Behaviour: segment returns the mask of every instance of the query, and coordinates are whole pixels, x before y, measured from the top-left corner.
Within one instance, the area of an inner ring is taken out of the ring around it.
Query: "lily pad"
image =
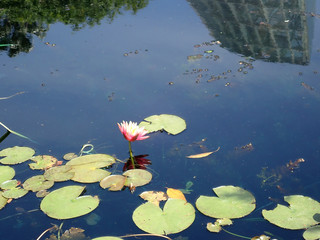
[[[15,176],[15,171],[12,167],[6,166],[0,166],[0,185],[3,181],[4,182],[11,179]]]
[[[64,166],[57,166],[50,168],[49,169],[45,171],[44,176],[45,179],[54,181],[55,182],[60,182],[70,180],[73,176],[74,178],[75,173],[69,171],[73,168],[70,166],[62,165]]]
[[[131,186],[132,185],[136,187],[145,185],[150,182],[152,178],[152,174],[146,170],[140,169],[130,169],[132,170],[128,170],[123,173],[123,176],[126,176],[127,178],[125,182],[126,187],[127,186]]]
[[[252,212],[255,208],[255,199],[253,195],[249,192],[239,187],[231,186],[219,186],[221,187],[213,188],[213,190],[218,197],[214,197],[202,196],[199,197],[196,202],[196,206],[199,211],[205,215],[215,218],[227,218],[231,219],[236,218],[240,218],[247,215]]]
[[[8,180],[4,182],[3,182],[0,186],[4,191],[3,190],[2,196],[8,199],[13,198],[13,199],[17,199],[21,197],[22,197],[28,193],[28,190],[24,189],[20,187],[18,187],[20,184],[20,182],[16,180]]]
[[[111,175],[106,177],[100,181],[100,185],[103,189],[108,188],[109,191],[120,191],[124,186],[124,185],[126,178],[124,176],[120,175]]]
[[[12,189],[18,186],[21,183],[18,180],[14,179],[12,180],[8,180],[0,184],[0,188],[6,190]]]
[[[317,226],[313,226],[307,229],[303,234],[303,238],[307,240],[316,240],[320,238],[320,227],[318,224]]]
[[[220,224],[219,226],[219,224],[215,222],[214,224],[210,222],[208,222],[206,227],[208,231],[217,233],[221,231],[222,229]]]
[[[173,115],[166,114],[162,114],[160,115],[153,115],[146,118],[139,125],[140,127],[144,127],[149,133],[158,131],[163,130],[167,131],[170,134],[175,135],[180,133],[186,129],[186,124],[185,120],[177,116]]]
[[[111,165],[115,162],[115,158],[109,155],[105,154],[90,154],[92,155],[87,155],[75,158],[67,162],[66,166],[71,166],[71,168],[70,172],[74,172],[74,176],[72,178],[73,181],[75,181],[83,183],[89,183],[98,182],[102,180],[104,178],[110,175],[111,173],[106,170],[102,169]]]
[[[46,180],[43,175],[36,175],[38,176],[34,176],[26,180],[23,184],[23,188],[27,190],[34,191],[32,192],[37,192],[41,190],[45,190],[50,188],[54,185],[54,181],[50,180]]]
[[[98,197],[94,197],[89,195],[79,196],[84,191],[85,187],[73,185],[74,186],[69,186],[58,189],[50,193],[46,196],[44,198],[41,202],[40,207],[41,210],[50,217],[56,219],[68,219],[78,217],[89,213],[95,209],[99,205],[99,201]]]
[[[35,162],[34,163],[30,163],[29,166],[31,169],[36,170],[34,169],[42,170],[47,169],[52,167],[56,164],[58,160],[54,157],[49,155],[40,155],[38,156],[32,157],[31,160]]]
[[[3,164],[13,165],[16,164],[24,162],[30,159],[31,159],[35,152],[32,148],[27,147],[23,147],[15,146],[16,147],[9,148],[3,149],[5,150],[0,151],[0,157],[5,157],[1,159],[0,158],[0,162]]]
[[[124,240],[122,238],[109,236],[103,236],[105,237],[100,237],[92,239],[93,240]]]
[[[4,197],[3,197],[2,193],[4,192],[0,191],[0,211],[7,203],[8,199]]]
[[[195,218],[195,210],[191,204],[184,201],[180,199],[168,199],[165,204],[163,210],[158,206],[150,202],[145,203],[136,208],[132,215],[133,220],[137,227],[146,232],[154,234],[171,234],[180,232],[188,228],[193,222]]]
[[[312,198],[300,195],[291,195],[286,197],[285,195],[284,200],[289,203],[290,206],[286,206],[278,204],[276,208],[272,210],[263,210],[262,214],[264,218],[273,224],[286,229],[304,229],[317,224],[320,223],[314,219],[314,215],[320,212],[320,203],[312,199]]]

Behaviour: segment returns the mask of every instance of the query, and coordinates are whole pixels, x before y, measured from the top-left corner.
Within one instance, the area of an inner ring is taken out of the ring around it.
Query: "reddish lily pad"
[[[3,149],[5,150],[0,151],[0,157],[5,157],[1,159],[0,158],[0,162],[3,164],[13,165],[16,164],[24,162],[30,159],[31,159],[35,152],[32,148],[27,147],[23,147],[15,146],[16,147],[9,148]]]
[[[32,158],[30,159],[35,162],[34,163],[30,163],[29,166],[31,169],[36,170],[34,169],[43,170],[48,169],[52,167],[57,164],[58,160],[54,157],[49,155],[40,155]]]

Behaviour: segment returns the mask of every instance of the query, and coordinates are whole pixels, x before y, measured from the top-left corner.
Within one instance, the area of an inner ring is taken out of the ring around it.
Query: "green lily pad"
[[[95,209],[99,205],[99,201],[98,197],[94,197],[89,195],[79,196],[84,191],[85,187],[79,186],[73,185],[75,186],[69,186],[58,189],[50,193],[46,196],[44,198],[41,202],[40,207],[41,210],[50,217],[56,219],[68,219],[78,217],[89,213]]]
[[[100,237],[92,239],[93,240],[124,240],[122,238],[109,236],[103,236],[105,237]]]
[[[136,187],[145,185],[150,182],[152,178],[152,174],[146,170],[142,169],[130,169],[132,170],[128,170],[123,173],[123,176],[126,176],[127,178],[125,182],[125,186],[130,186],[132,185]]]
[[[21,183],[18,180],[14,179],[12,180],[8,180],[2,183],[1,182],[0,188],[6,190],[13,189],[19,185]]]
[[[140,127],[144,127],[149,133],[152,132],[163,130],[167,131],[170,134],[175,135],[180,133],[186,129],[186,124],[185,120],[177,116],[173,115],[166,114],[162,114],[160,115],[153,115],[146,118],[139,125]]]
[[[213,190],[218,197],[214,197],[202,196],[199,197],[196,202],[196,206],[199,211],[205,215],[215,218],[227,218],[231,219],[236,218],[240,218],[247,215],[252,212],[255,208],[255,199],[253,195],[249,192],[239,187],[231,186],[219,186],[221,187],[213,188]]]
[[[146,232],[154,234],[171,234],[180,232],[184,230],[190,226],[193,222],[195,218],[195,210],[191,204],[187,203],[183,200],[179,199],[169,199],[165,204],[163,210],[158,206],[150,202],[145,203],[136,208],[132,215],[133,220],[137,227]]]
[[[264,218],[273,224],[286,229],[304,229],[319,223],[315,220],[313,216],[318,213],[320,213],[320,203],[312,199],[312,198],[300,195],[292,195],[288,196],[284,196],[284,200],[289,203],[290,206],[286,206],[278,204],[276,208],[272,210],[263,210],[262,214]]]
[[[83,183],[89,183],[98,182],[102,180],[104,178],[110,175],[111,173],[106,170],[102,169],[111,165],[115,162],[115,158],[109,155],[105,154],[90,154],[92,155],[87,155],[75,158],[74,158],[68,162],[67,162],[66,166],[71,166],[71,168],[70,172],[74,172],[74,176],[72,178],[73,181],[75,181]]]
[[[74,178],[75,173],[69,171],[73,168],[70,166],[62,165],[64,166],[57,166],[50,168],[44,172],[44,178],[47,180],[51,180],[55,182],[59,182],[66,181],[72,179],[73,176]]]
[[[4,182],[11,179],[15,176],[15,171],[12,167],[6,166],[0,166],[0,185],[3,181]]]
[[[16,164],[24,162],[30,159],[31,159],[35,152],[32,148],[27,147],[23,147],[15,146],[16,147],[9,148],[3,149],[5,150],[0,151],[0,157],[5,157],[1,159],[0,158],[0,162],[3,164],[13,165]]]
[[[50,188],[54,185],[54,181],[49,180],[49,181],[45,179],[43,175],[36,175],[38,176],[34,176],[26,180],[23,184],[23,188],[27,190],[34,191],[32,192],[37,192],[41,190],[49,189]]]
[[[31,160],[35,162],[34,163],[30,163],[29,166],[30,168],[34,170],[36,169],[40,170],[44,170],[50,168],[56,164],[58,160],[54,157],[49,155],[40,155],[38,156],[32,157]]]
[[[22,197],[28,193],[28,190],[21,188],[12,188],[14,189],[5,190],[2,195],[3,195],[3,197],[10,199],[10,198],[15,199],[21,198]]]
[[[111,175],[106,177],[100,181],[100,185],[103,189],[108,188],[109,191],[121,191],[124,186],[124,182],[125,184],[126,178],[124,176],[120,175]]]
[[[3,193],[1,190],[0,192],[0,211],[7,203],[8,199],[2,196],[4,195],[2,195]]]
[[[222,230],[221,225],[219,225],[216,221],[214,224],[210,222],[208,222],[206,227],[208,231],[217,233],[221,231]]]
[[[320,227],[318,224],[317,226],[313,226],[307,229],[303,234],[303,238],[307,240],[316,240],[320,238]]]

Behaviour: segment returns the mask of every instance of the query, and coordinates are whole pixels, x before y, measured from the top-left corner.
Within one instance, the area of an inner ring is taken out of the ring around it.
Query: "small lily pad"
[[[64,166],[57,166],[50,168],[49,169],[45,171],[44,176],[45,179],[50,180],[57,182],[60,182],[70,180],[73,176],[74,178],[75,173],[69,171],[73,168],[70,166],[62,165]]]
[[[145,203],[136,208],[132,215],[133,220],[137,227],[146,232],[154,234],[171,234],[180,232],[188,228],[193,222],[195,218],[195,210],[191,204],[187,203],[183,200],[179,199],[168,199],[165,204],[163,210],[158,206],[150,202]]]
[[[37,192],[41,190],[49,189],[50,188],[54,185],[54,181],[48,180],[45,179],[43,175],[36,175],[38,176],[34,176],[26,180],[23,184],[23,188],[27,190],[34,191],[32,192]]]
[[[314,215],[320,212],[320,203],[312,199],[312,198],[300,195],[292,195],[288,196],[284,196],[284,200],[289,203],[290,206],[286,206],[278,204],[276,208],[272,210],[263,210],[262,213],[263,217],[271,223],[283,228],[288,229],[296,230],[297,229],[305,229],[311,226],[318,224],[319,222],[314,219]]]
[[[221,231],[222,229],[220,225],[215,222],[214,224],[210,222],[208,222],[206,227],[208,231],[217,233]]]
[[[132,170],[128,170],[123,173],[123,176],[126,176],[127,178],[125,182],[125,185],[128,186],[132,185],[136,187],[145,185],[150,182],[152,178],[152,174],[146,170],[142,169],[130,169]]]
[[[78,157],[78,155],[74,153],[68,153],[64,155],[63,158],[64,159],[68,161],[74,158]]]
[[[31,159],[35,152],[32,148],[27,147],[23,147],[15,146],[16,147],[9,148],[3,149],[5,150],[0,151],[0,157],[5,157],[1,159],[0,158],[0,162],[3,164],[13,165],[16,164],[24,162],[30,159]]]
[[[315,225],[317,226],[313,226],[307,229],[303,234],[303,238],[307,240],[316,240],[320,238],[320,225]]]
[[[75,181],[83,183],[89,183],[98,182],[102,180],[104,178],[110,175],[111,173],[106,170],[102,169],[111,165],[115,162],[115,158],[109,155],[105,154],[89,154],[91,155],[87,155],[75,158],[67,162],[66,166],[71,166],[71,168],[70,172],[74,172],[74,176],[72,178],[73,181]]]
[[[255,208],[255,199],[253,195],[249,192],[239,187],[231,186],[222,186],[212,189],[218,197],[200,196],[196,202],[196,206],[199,211],[205,215],[215,218],[230,218],[228,219],[236,218],[240,218],[247,215],[252,212]]]
[[[40,207],[41,210],[50,217],[56,219],[68,219],[78,217],[89,213],[95,209],[99,205],[99,201],[98,197],[94,197],[89,195],[80,196],[83,191],[84,191],[85,187],[73,185],[74,186],[69,186],[58,189],[50,193],[46,196],[44,198],[41,202]]]
[[[49,155],[40,155],[38,156],[32,157],[31,160],[35,162],[34,163],[30,163],[29,166],[30,168],[34,170],[36,169],[41,170],[48,169],[55,165],[56,164],[58,160],[54,157]]]
[[[15,171],[12,167],[6,166],[0,166],[0,185],[3,181],[4,182],[8,180],[11,180],[15,175]]]
[[[124,176],[120,175],[111,175],[106,177],[100,181],[100,185],[103,189],[108,188],[109,191],[121,191],[124,186],[124,185],[126,178]]]
[[[144,127],[149,133],[158,131],[163,130],[167,131],[170,134],[175,135],[180,133],[186,129],[186,124],[185,120],[177,116],[173,115],[166,114],[162,114],[160,115],[153,115],[146,118],[139,125],[140,127]]]

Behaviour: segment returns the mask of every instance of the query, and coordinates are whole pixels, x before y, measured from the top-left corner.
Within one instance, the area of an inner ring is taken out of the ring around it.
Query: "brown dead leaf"
[[[180,190],[171,188],[167,188],[167,194],[169,198],[178,199],[179,199],[183,200],[187,202],[187,201],[184,195]]]
[[[216,152],[219,151],[220,147],[218,147],[217,150],[211,152],[207,152],[193,155],[185,156],[188,158],[203,158],[208,156],[211,155],[211,154]]]
[[[145,191],[139,195],[141,198],[150,202],[157,206],[159,206],[159,202],[167,200],[168,197],[167,194],[161,191]]]

